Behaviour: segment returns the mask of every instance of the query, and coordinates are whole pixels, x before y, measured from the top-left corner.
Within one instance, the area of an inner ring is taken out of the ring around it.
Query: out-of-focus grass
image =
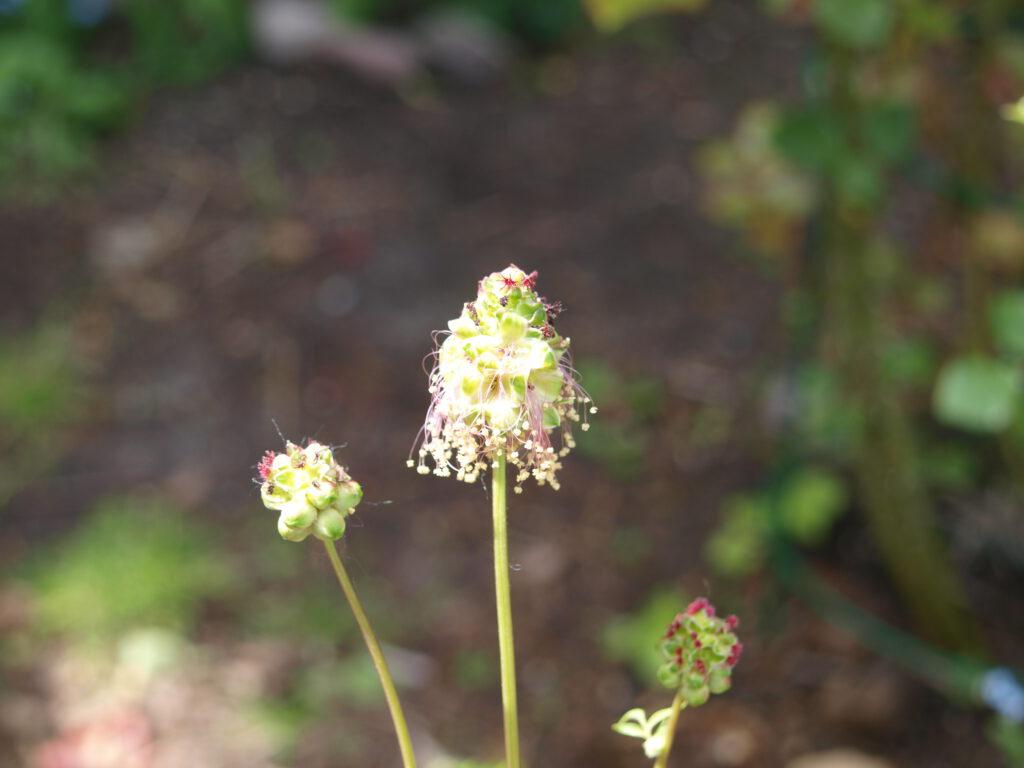
[[[34,596],[37,628],[45,633],[57,634],[73,642],[104,643],[133,628],[153,626],[184,633],[192,627],[202,600],[225,594],[236,578],[226,559],[206,530],[183,516],[179,510],[158,499],[123,497],[103,500],[77,530],[51,550],[38,555],[28,566],[27,578]]]
[[[0,465],[0,508],[19,491],[47,473],[62,456],[66,447],[63,432],[80,418],[86,401],[83,378],[75,361],[69,328],[65,324],[49,321],[20,336],[0,337],[0,451],[6,458]]]

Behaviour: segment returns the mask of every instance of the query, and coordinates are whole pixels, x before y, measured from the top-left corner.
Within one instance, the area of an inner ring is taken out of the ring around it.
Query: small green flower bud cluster
[[[354,512],[362,497],[362,489],[334,459],[331,448],[311,440],[304,448],[287,441],[284,453],[267,452],[258,465],[259,474],[263,482],[261,489],[262,500],[269,509],[279,511],[278,531],[285,540],[301,542],[311,534],[323,540],[337,540],[345,533],[346,517]]]
[[[430,376],[431,404],[423,429],[418,461],[408,461],[422,473],[428,473],[427,458],[432,459],[435,474],[475,482],[497,456],[505,456],[516,469],[515,492],[521,492],[522,483],[531,476],[540,484],[548,483],[557,489],[556,471],[562,466],[559,461],[574,445],[569,423],[580,420],[579,410],[590,401],[575,380],[566,362],[570,339],[560,337],[551,324],[561,307],[540,297],[534,289],[536,273],[527,274],[513,265],[480,281],[476,300],[465,304],[459,317],[449,322],[450,333],[436,352],[436,365]],[[550,432],[561,430],[561,447],[552,446]]]
[[[658,679],[667,687],[680,690],[686,703],[691,706],[703,705],[712,693],[723,693],[730,688],[732,668],[739,660],[743,647],[732,630],[739,626],[735,615],[723,619],[716,616],[714,607],[703,597],[691,603],[685,612],[677,616],[669,626],[660,646],[665,662],[658,671]]]

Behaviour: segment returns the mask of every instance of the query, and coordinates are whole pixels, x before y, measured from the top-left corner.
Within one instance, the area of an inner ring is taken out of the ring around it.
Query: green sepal
[[[659,668],[657,674],[658,681],[664,686],[668,688],[675,688],[679,686],[680,680],[680,673],[678,668],[672,663],[666,663]]]
[[[338,490],[335,484],[326,480],[316,481],[319,486],[310,485],[307,490],[306,495],[309,502],[318,509],[322,509],[332,504],[338,498]]]
[[[351,512],[360,502],[363,496],[363,491],[360,485],[352,479],[338,486],[338,495],[334,502],[333,506],[346,514]]]
[[[700,706],[707,702],[710,696],[710,690],[708,685],[703,685],[699,687],[693,687],[685,686],[681,689],[683,698],[689,706]]]
[[[514,342],[524,338],[528,325],[527,321],[524,317],[507,311],[501,321],[500,332],[501,339],[506,343]]]
[[[711,692],[715,694],[720,694],[728,691],[731,687],[731,674],[727,669],[715,668],[710,673],[708,684]]]
[[[557,428],[561,422],[561,416],[553,407],[546,405],[543,408],[543,413],[542,422],[543,428],[547,430]]]
[[[292,499],[281,508],[280,523],[292,529],[304,529],[309,527],[317,517],[317,509],[303,495]]]
[[[285,523],[283,514],[278,518],[278,531],[282,538],[288,541],[295,542],[300,542],[307,538],[311,531],[309,528],[291,528]]]
[[[344,535],[346,528],[345,518],[338,510],[332,507],[321,512],[317,517],[313,527],[313,531],[316,536],[322,540],[335,540],[339,539]]]

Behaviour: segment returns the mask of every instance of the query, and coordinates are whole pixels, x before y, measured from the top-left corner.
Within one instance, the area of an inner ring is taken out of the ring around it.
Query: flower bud
[[[568,360],[569,340],[558,335],[550,323],[561,307],[540,297],[534,289],[536,273],[527,274],[513,265],[480,280],[476,299],[464,305],[461,315],[448,323],[450,333],[436,352],[436,364],[428,382],[433,398],[425,420],[417,460],[411,463],[421,473],[428,473],[427,460],[433,461],[433,473],[473,483],[497,456],[505,456],[517,470],[515,488],[520,491],[522,482],[531,476],[540,484],[549,483],[557,489],[556,471],[561,467],[559,460],[573,445],[569,423],[580,420],[580,412],[590,401],[573,376]],[[552,432],[561,430],[561,445],[556,449],[552,444]]]
[[[317,518],[318,509],[304,497],[300,495],[289,500],[281,509],[280,519],[283,524],[293,529],[302,529],[310,527]]]
[[[334,459],[331,448],[312,440],[304,448],[288,441],[283,453],[267,452],[257,467],[262,480],[261,497],[268,509],[279,511],[278,530],[281,536],[288,541],[302,541],[311,534],[325,540],[336,540],[344,534],[346,526],[345,517],[354,512],[362,497],[362,489]]]
[[[329,508],[318,515],[314,525],[314,534],[319,538],[323,540],[336,540],[342,537],[346,529],[346,525],[343,513],[333,508]]]
[[[668,688],[678,688],[689,706],[698,706],[706,702],[711,694],[723,693],[731,687],[731,672],[742,651],[742,647],[733,631],[738,625],[738,620],[733,616],[718,618],[714,608],[704,597],[691,603],[685,612],[678,615],[669,626],[659,646],[664,662],[658,672],[658,680]]]

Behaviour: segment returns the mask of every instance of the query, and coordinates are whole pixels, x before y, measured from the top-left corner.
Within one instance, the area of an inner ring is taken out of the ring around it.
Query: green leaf
[[[659,13],[672,12],[686,12],[690,13],[700,10],[708,0],[586,0],[585,5],[590,16],[595,25],[604,32],[613,32],[642,16]]]
[[[649,728],[644,710],[639,708],[635,708],[626,712],[619,720],[611,726],[614,731],[623,735],[635,738],[647,738],[649,735]]]
[[[631,615],[614,616],[603,629],[601,639],[604,652],[611,660],[629,663],[635,675],[646,682],[656,682],[661,663],[656,653],[652,652],[653,639],[663,635],[666,627],[678,612],[680,607],[688,602],[686,596],[674,588],[662,588],[650,594],[639,611]]]
[[[916,119],[913,111],[905,105],[897,103],[884,103],[869,107],[862,118],[861,127],[862,137],[869,152],[886,163],[892,163],[905,159],[913,149],[916,129]]]
[[[776,148],[791,162],[800,168],[813,173],[824,173],[835,167],[846,151],[845,140],[840,122],[824,107],[813,105],[804,108],[787,110],[781,117],[775,135]]]
[[[810,545],[819,543],[827,534],[847,503],[846,487],[841,478],[834,473],[814,468],[808,468],[800,471],[791,478],[783,491],[780,512],[782,525],[789,534],[800,543]]]
[[[883,353],[883,369],[887,377],[898,384],[922,386],[930,382],[934,372],[936,362],[932,350],[925,342],[914,339],[898,339],[887,346]]]
[[[893,25],[894,17],[893,3],[888,0],[817,0],[814,7],[815,19],[825,34],[837,42],[852,48],[869,48],[879,45],[887,39]]]
[[[839,157],[835,170],[835,181],[837,193],[843,202],[855,206],[870,206],[880,198],[884,189],[881,171],[873,161],[867,157],[850,154]]]
[[[712,567],[720,574],[731,577],[740,577],[750,574],[761,566],[764,555],[764,537],[767,526],[768,511],[762,499],[753,497],[737,496],[729,502],[720,525],[707,540],[705,546],[705,556]]]
[[[1024,291],[1019,290],[1001,292],[989,306],[989,319],[992,332],[1000,352],[1009,357],[1019,359],[1024,358]]]
[[[936,417],[945,424],[970,431],[982,433],[996,433],[1005,430],[1010,424],[1015,413],[1018,394],[1021,387],[1021,375],[1017,369],[999,360],[978,356],[952,359],[940,373],[934,395],[933,406]]]

